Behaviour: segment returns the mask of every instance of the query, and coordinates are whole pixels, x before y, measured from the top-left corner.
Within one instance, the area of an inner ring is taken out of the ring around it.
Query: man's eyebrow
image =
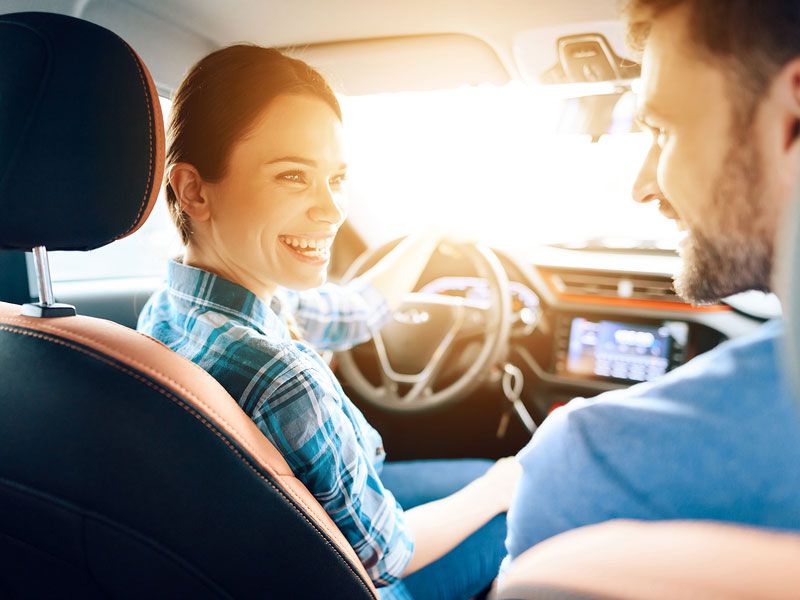
[[[264,164],[268,165],[286,162],[303,164],[310,167],[315,168],[319,165],[317,162],[313,160],[298,156],[286,156],[278,158],[266,162]],[[339,167],[340,170],[344,170],[348,168],[346,163],[341,163]]]

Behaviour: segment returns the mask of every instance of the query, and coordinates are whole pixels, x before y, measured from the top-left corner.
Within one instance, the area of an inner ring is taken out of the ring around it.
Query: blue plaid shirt
[[[167,285],[150,298],[139,318],[138,329],[168,345],[172,350],[199,365],[217,379],[282,454],[293,471],[319,501],[353,547],[376,586],[381,587],[381,599],[410,597],[400,579],[413,553],[413,541],[402,510],[391,493],[385,489],[379,477],[385,457],[381,438],[347,397],[332,372],[313,347],[291,338],[286,319],[292,313],[301,329],[304,339],[321,349],[341,350],[371,338],[371,329],[382,326],[389,314],[387,303],[375,289],[359,279],[346,286],[328,285],[302,292],[279,290],[268,305],[243,287],[200,269],[169,261]]]

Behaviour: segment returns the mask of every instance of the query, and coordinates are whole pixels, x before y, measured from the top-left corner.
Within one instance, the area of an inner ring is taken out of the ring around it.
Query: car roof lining
[[[360,0],[296,0],[292,2],[249,0],[222,2],[213,0],[15,0],[0,0],[0,12],[40,10],[80,17],[112,29],[136,49],[150,69],[160,93],[169,96],[191,64],[214,49],[242,41],[298,50],[330,77],[336,87],[349,95],[404,90],[442,89],[481,82],[500,82],[520,78],[515,61],[515,39],[521,31],[551,27],[566,23],[585,23],[585,30],[593,30],[593,24],[618,18],[618,0],[506,0],[499,6],[495,0],[476,0],[467,4],[460,0],[407,0],[401,3],[364,2]]]

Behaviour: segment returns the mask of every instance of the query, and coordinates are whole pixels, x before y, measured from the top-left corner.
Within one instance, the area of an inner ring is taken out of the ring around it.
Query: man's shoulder
[[[777,406],[786,407],[791,406],[791,396],[781,373],[779,355],[783,328],[781,322],[770,322],[749,335],[727,342],[653,381],[632,386],[626,389],[605,393],[592,400],[580,400],[569,404],[567,410],[592,418],[606,414],[618,418],[647,421],[648,417],[700,417],[709,412],[734,412],[728,409],[735,405],[738,412],[752,409],[762,413],[765,408]]]
[[[654,381],[603,394],[592,399],[578,398],[553,413],[544,423],[531,445],[523,453],[523,460],[529,460],[534,447],[546,446],[568,452],[582,448],[592,459],[626,471],[645,472],[653,468],[652,460],[667,462],[676,470],[700,460],[741,460],[743,464],[758,456],[760,460],[781,462],[788,456],[800,458],[800,424],[792,396],[781,375],[776,350],[781,333],[781,325],[771,323],[749,336],[726,343]],[[689,469],[677,478],[692,476]]]

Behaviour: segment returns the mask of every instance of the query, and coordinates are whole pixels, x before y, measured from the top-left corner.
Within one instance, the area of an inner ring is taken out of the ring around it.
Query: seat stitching
[[[153,135],[153,116],[152,112],[154,100],[150,97],[149,90],[142,68],[141,62],[128,44],[124,44],[126,49],[133,59],[136,65],[139,78],[141,84],[144,92],[148,116],[148,169],[147,182],[143,198],[138,211],[130,227],[123,233],[101,244],[104,245],[113,241],[127,236],[136,226],[152,195],[153,157],[154,152]]]
[[[217,420],[228,428],[239,437],[243,437],[236,428],[199,397],[172,378],[157,369],[142,363],[129,357],[125,357],[130,364],[143,371],[148,371],[152,374],[167,381],[185,395],[201,406]],[[71,336],[80,340],[88,345],[109,353],[113,352],[112,348],[97,339],[55,326],[42,324],[41,328],[56,334]],[[16,323],[23,327],[27,325],[23,319],[13,317],[4,319],[1,322]],[[253,454],[257,454],[257,450],[245,440],[241,442],[244,447]],[[142,333],[136,332],[150,342],[163,345]],[[207,372],[195,364],[190,362],[195,367],[207,375]]]
[[[66,347],[102,362],[118,370],[143,383],[152,389],[174,402],[206,426],[215,435],[245,464],[263,481],[271,487],[287,501],[309,525],[318,530],[322,529],[329,533],[328,528],[321,524],[311,521],[306,514],[296,508],[295,501],[311,512],[311,510],[301,499],[289,496],[287,492],[268,479],[224,436],[202,415],[197,411],[177,397],[153,382],[103,356],[60,339],[36,332],[22,330],[12,327],[0,325],[0,331],[6,331],[39,339]],[[356,578],[363,588],[372,596],[372,591],[364,582],[361,576],[342,555],[340,549],[329,540],[323,537],[323,541],[331,548],[340,560]]]
[[[85,550],[85,536],[86,530],[84,522],[92,521],[132,537],[140,544],[146,545],[167,557],[175,564],[197,576],[204,583],[229,597],[227,593],[211,578],[201,573],[194,564],[183,558],[157,539],[141,531],[137,528],[126,525],[117,520],[102,513],[95,512],[64,498],[27,485],[15,480],[0,477],[0,487],[4,487],[19,495],[24,495],[77,515],[81,519],[82,539],[86,556],[81,566],[87,573],[91,571],[88,562],[88,554]],[[5,531],[0,534],[43,553],[67,564],[75,564],[69,560],[51,553]],[[100,588],[100,583],[96,582]]]
[[[239,431],[217,413],[198,397],[175,381],[155,369],[151,369],[135,360],[129,359],[132,364],[143,370],[149,369],[157,375],[162,377],[177,388],[186,396],[192,399],[210,413],[216,420],[224,425],[233,433],[239,442],[243,446],[253,455],[257,454],[256,450],[245,440],[238,440],[238,438],[243,438]],[[96,340],[54,327],[49,328],[57,331],[61,331],[66,334],[71,334],[85,341],[94,343],[102,349],[108,350],[108,347]],[[157,389],[154,383],[130,371],[124,371],[133,377],[142,381],[154,389]],[[295,497],[296,501],[300,503],[307,511],[312,512],[310,507],[300,498]],[[264,465],[271,473],[273,477],[277,477],[281,475],[268,465]],[[323,528],[330,534],[329,528],[323,524],[318,524]],[[0,330],[5,329],[0,325]],[[113,364],[105,360],[109,364]]]

